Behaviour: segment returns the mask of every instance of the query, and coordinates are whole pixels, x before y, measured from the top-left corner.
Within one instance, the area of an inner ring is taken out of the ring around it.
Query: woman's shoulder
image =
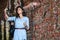
[[[15,19],[16,19],[16,16],[11,16],[8,18]]]
[[[29,21],[29,19],[26,15],[24,18],[24,20]]]
[[[7,21],[13,21],[17,18],[15,16],[12,16],[8,17]]]

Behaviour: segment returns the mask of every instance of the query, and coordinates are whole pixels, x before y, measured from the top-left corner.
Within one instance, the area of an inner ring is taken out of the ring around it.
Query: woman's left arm
[[[27,18],[26,23],[27,30],[29,30],[29,18]]]
[[[25,27],[26,30],[29,30],[29,19],[30,18],[26,17],[26,22],[23,23]]]

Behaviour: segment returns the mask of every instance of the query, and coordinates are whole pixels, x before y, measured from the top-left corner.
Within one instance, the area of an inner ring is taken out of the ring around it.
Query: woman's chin
[[[19,13],[17,14],[21,14],[23,13]]]

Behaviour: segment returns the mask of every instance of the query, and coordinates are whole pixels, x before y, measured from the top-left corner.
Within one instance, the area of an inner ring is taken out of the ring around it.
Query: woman
[[[14,36],[13,40],[27,40],[26,28],[28,31],[29,27],[29,18],[23,15],[23,8],[20,6],[19,5],[16,9],[16,18],[15,16],[13,17],[8,17],[7,13],[6,15],[6,9],[5,12],[5,16],[8,22],[9,21],[15,21],[15,29]]]

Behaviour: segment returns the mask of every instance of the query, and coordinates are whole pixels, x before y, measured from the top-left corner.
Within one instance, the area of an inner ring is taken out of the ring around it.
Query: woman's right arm
[[[5,7],[4,12],[5,21],[7,19],[8,19],[9,16],[7,15],[6,11],[7,9]]]
[[[9,17],[6,12],[6,8],[4,11],[5,16],[5,20],[10,21],[15,21],[15,18],[17,17]]]

